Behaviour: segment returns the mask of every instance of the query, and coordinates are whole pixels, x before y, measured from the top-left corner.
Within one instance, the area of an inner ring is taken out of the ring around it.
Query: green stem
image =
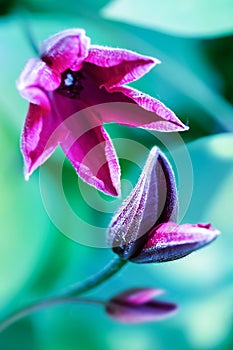
[[[13,313],[0,323],[0,333],[10,326],[11,325],[22,318],[36,311],[37,311],[50,307],[61,304],[70,303],[84,303],[101,305],[105,305],[105,302],[98,300],[88,299],[84,298],[80,299],[73,297],[57,297],[55,298],[51,298],[33,303]]]
[[[100,271],[94,275],[89,277],[83,282],[78,283],[56,296],[33,303],[26,306],[13,313],[0,323],[0,333],[4,330],[9,326],[18,320],[36,311],[55,305],[71,302],[82,302],[96,304],[100,304],[104,305],[105,303],[101,301],[94,300],[88,299],[77,299],[76,296],[93,289],[106,281],[119,271],[127,262],[118,257],[116,257]]]
[[[90,277],[83,282],[75,284],[65,291],[63,295],[68,296],[76,296],[81,294],[94,288],[95,288],[110,278],[115,274],[125,265],[127,261],[122,259],[118,256],[115,258],[100,271],[94,275]]]

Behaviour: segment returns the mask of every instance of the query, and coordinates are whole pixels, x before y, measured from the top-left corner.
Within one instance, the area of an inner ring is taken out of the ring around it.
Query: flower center
[[[61,76],[62,78],[61,83],[59,87],[56,91],[65,96],[71,98],[77,98],[80,96],[80,92],[84,89],[83,83],[83,79],[84,81],[86,79],[82,71],[83,70],[77,71],[72,71],[68,69],[62,73]]]

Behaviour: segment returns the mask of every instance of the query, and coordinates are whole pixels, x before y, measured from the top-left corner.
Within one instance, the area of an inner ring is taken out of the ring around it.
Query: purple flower
[[[176,224],[178,209],[178,198],[174,174],[172,169],[167,159],[161,151],[155,146],[151,151],[137,184],[131,193],[122,204],[114,216],[110,225],[108,236],[109,242],[112,246],[114,251],[124,259],[130,260],[137,263],[163,262],[181,258],[202,247],[208,244],[216,238],[221,233],[209,224],[188,224],[180,225]]]
[[[163,293],[163,291],[157,289],[149,288],[134,288],[136,289],[131,289],[124,292],[115,296],[108,301],[106,307],[106,311],[109,316],[118,321],[126,323],[138,323],[161,320],[170,316],[174,314],[177,309],[177,305],[173,303],[162,301],[152,300],[153,297],[159,295]]]
[[[90,40],[82,29],[69,29],[52,36],[42,43],[40,51],[40,58],[33,58],[29,60],[17,82],[17,87],[23,97],[27,99],[30,103],[21,140],[21,149],[24,157],[25,167],[25,178],[28,179],[32,172],[44,162],[59,144],[81,178],[89,184],[106,193],[113,195],[118,195],[120,184],[120,168],[114,148],[108,135],[103,127],[103,123],[112,122],[130,126],[161,131],[180,131],[188,129],[175,115],[171,110],[166,107],[159,101],[128,86],[123,85],[138,79],[144,75],[153,67],[160,62],[156,59],[138,54],[134,52],[122,49],[117,49],[95,45],[90,45]],[[107,105],[98,110],[93,107],[102,104]],[[70,117],[81,111],[85,111],[71,120]],[[133,111],[125,106],[135,106]]]

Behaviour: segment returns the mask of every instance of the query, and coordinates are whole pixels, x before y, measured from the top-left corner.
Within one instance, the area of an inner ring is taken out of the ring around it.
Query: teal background
[[[0,138],[1,160],[0,185],[1,190],[0,211],[0,313],[2,318],[14,310],[34,300],[53,294],[97,271],[114,256],[110,250],[86,246],[71,240],[58,230],[43,204],[38,170],[26,183],[23,177],[23,164],[19,146],[19,141],[28,103],[20,97],[15,87],[15,82],[27,60],[34,55],[22,28],[27,19],[37,43],[60,30],[72,27],[85,28],[93,43],[126,48],[159,58],[163,63],[132,85],[158,98],[174,110],[184,123],[188,123],[190,130],[173,141],[174,152],[185,170],[184,142],[190,155],[193,172],[193,181],[179,182],[181,201],[185,201],[185,186],[194,186],[187,189],[187,193],[192,192],[191,202],[182,219],[185,223],[210,222],[223,233],[213,244],[181,260],[164,264],[142,265],[130,264],[109,282],[88,294],[96,298],[105,299],[125,289],[138,286],[149,286],[166,290],[166,294],[160,298],[178,303],[180,307],[177,315],[161,322],[136,325],[123,325],[108,318],[100,307],[88,305],[63,305],[38,312],[14,324],[0,335],[0,350],[43,350],[104,349],[115,350],[132,348],[136,350],[192,350],[196,349],[225,350],[233,348],[233,231],[232,207],[233,195],[233,59],[233,1],[227,1],[199,1],[178,1],[176,8],[173,1],[137,1],[133,10],[131,1],[86,0],[78,1],[13,0],[0,2],[0,68]],[[86,222],[105,229],[112,215],[103,213],[90,207],[82,197],[75,172],[66,160],[63,166],[62,183],[67,200],[73,211]],[[173,157],[157,136],[144,131],[112,124],[105,127],[113,139],[123,138],[122,144],[115,142],[117,149],[127,147],[128,140],[135,140],[149,149],[156,144],[167,150],[172,162]],[[53,210],[64,222],[65,227],[75,225],[64,217],[62,203],[58,202],[56,167],[65,160],[58,149],[43,168]],[[145,154],[138,154],[137,162],[121,159],[122,177],[134,185],[140,173],[140,168],[146,160]],[[91,198],[96,196],[96,191],[82,183],[82,190]],[[97,194],[106,209],[113,200],[101,194]],[[113,205],[117,206],[130,189],[127,185],[120,200]],[[78,233],[79,227],[75,226],[71,228]],[[88,227],[88,234],[94,234]]]

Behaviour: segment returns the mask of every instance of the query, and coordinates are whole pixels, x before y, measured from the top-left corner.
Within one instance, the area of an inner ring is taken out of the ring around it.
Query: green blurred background
[[[108,318],[100,307],[81,305],[65,305],[38,312],[16,323],[0,335],[0,350],[50,350],[97,349],[171,350],[218,349],[225,350],[233,348],[233,208],[233,35],[233,0],[176,0],[137,0],[86,0],[48,1],[44,0],[0,1],[0,64],[1,68],[0,123],[1,170],[0,175],[1,196],[0,209],[0,305],[2,318],[15,309],[29,302],[57,292],[64,287],[84,278],[98,270],[113,257],[111,250],[91,247],[72,241],[61,232],[43,203],[38,170],[27,183],[23,177],[23,164],[19,146],[19,141],[28,103],[19,96],[14,84],[28,58],[34,55],[23,29],[26,20],[35,38],[38,43],[50,35],[66,28],[75,27],[85,28],[93,43],[126,48],[159,58],[163,63],[143,78],[132,85],[160,99],[176,112],[181,119],[190,126],[190,131],[177,136],[168,136],[164,144],[158,135],[113,124],[106,126],[119,154],[125,154],[127,148],[127,159],[121,158],[122,178],[129,181],[123,183],[123,197],[136,182],[146,158],[145,151],[136,153],[128,147],[129,140],[135,140],[149,150],[155,143],[167,150],[175,166],[179,163],[176,173],[187,171],[186,177],[178,179],[182,202],[186,203],[182,215],[183,222],[210,222],[222,232],[221,236],[210,246],[178,261],[163,264],[143,265],[132,264],[107,283],[89,295],[103,299],[129,287],[144,286],[158,287],[166,290],[165,299],[179,303],[181,309],[174,317],[162,322],[138,325],[122,325]],[[62,185],[68,203],[73,212],[85,222],[104,229],[111,218],[108,208],[116,208],[122,199],[112,200],[84,184],[78,183],[76,174],[69,163],[65,161],[63,167]],[[78,238],[80,227],[68,218],[59,197],[56,171],[58,164],[63,164],[64,158],[58,149],[43,168],[43,178],[51,204],[50,208],[62,221],[63,231],[76,232]],[[87,225],[85,234],[94,235],[95,231]],[[188,154],[191,160],[194,175],[187,166]],[[88,203],[82,193],[87,193],[92,205]],[[186,207],[192,192],[190,206]]]

